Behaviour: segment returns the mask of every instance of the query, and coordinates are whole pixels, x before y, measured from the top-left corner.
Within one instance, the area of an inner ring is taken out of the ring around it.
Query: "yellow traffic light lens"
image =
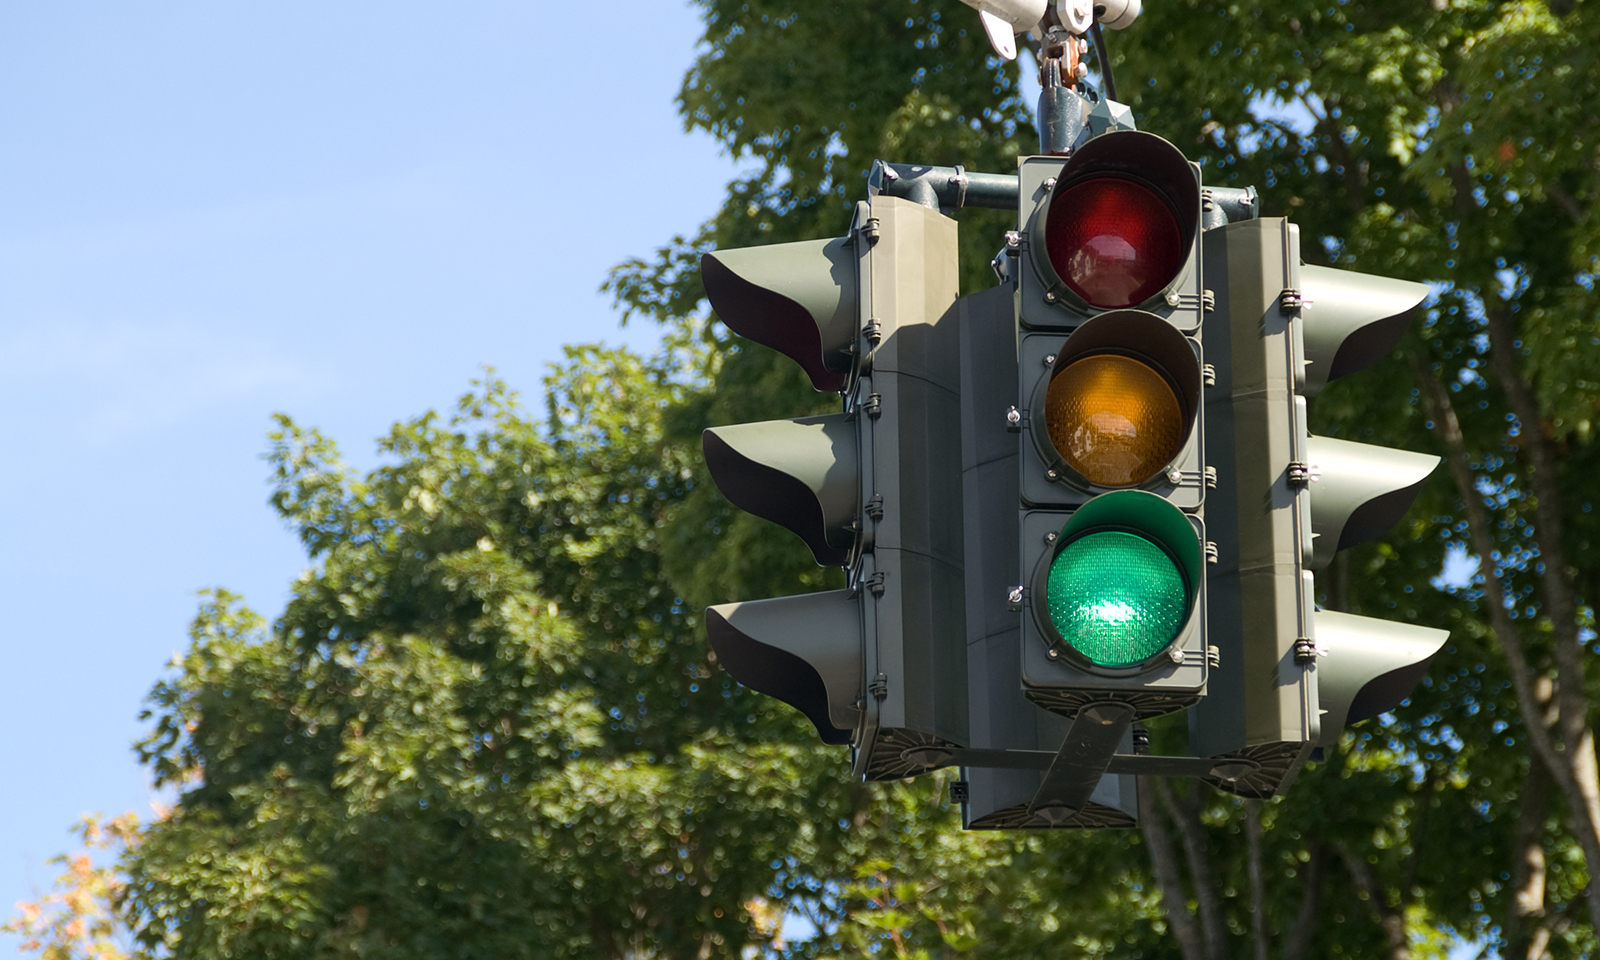
[[[1045,414],[1046,427],[1053,446],[1071,468],[1096,485],[1112,487],[1139,485],[1154,476],[1178,455],[1186,434],[1186,419],[1175,392],[1163,376],[1144,362],[1118,354],[1093,354],[1071,362],[1054,376],[1048,387]]]

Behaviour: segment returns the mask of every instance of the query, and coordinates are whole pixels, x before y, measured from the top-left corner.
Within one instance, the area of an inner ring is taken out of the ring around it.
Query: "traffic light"
[[[1252,190],[1201,189],[1198,170],[1177,148],[1102,111],[1070,156],[1024,157],[1015,183],[1018,223],[996,264],[1003,286],[957,300],[956,224],[940,212],[977,192],[987,204],[1010,193],[1005,178],[942,168],[879,164],[847,238],[713,252],[702,260],[707,297],[730,330],[794,358],[817,389],[841,395],[841,413],[706,429],[703,449],[713,480],[734,505],[795,532],[819,562],[846,570],[846,590],[711,606],[706,628],[720,661],[736,679],[803,712],[825,743],[851,745],[857,776],[889,780],[959,763],[963,824],[972,829],[1129,826],[1137,821],[1137,774],[1197,777],[1242,796],[1278,794],[1316,747],[1335,743],[1345,726],[1392,709],[1415,685],[1446,632],[1314,608],[1314,571],[1400,520],[1437,458],[1308,434],[1305,403],[1329,381],[1364,368],[1393,350],[1426,286],[1301,264],[1298,228],[1284,220],[1256,220]],[[1143,756],[1135,722],[1189,709],[1191,756]]]
[[[1220,482],[1207,501],[1207,522],[1219,559],[1210,583],[1211,636],[1223,667],[1212,672],[1207,698],[1191,711],[1191,748],[1217,762],[1209,781],[1225,791],[1261,798],[1281,792],[1316,747],[1335,744],[1346,725],[1390,710],[1407,696],[1448,634],[1444,631],[1315,609],[1314,570],[1327,566],[1336,551],[1377,537],[1401,518],[1439,459],[1411,452],[1308,435],[1305,402],[1330,380],[1368,367],[1393,349],[1429,288],[1420,284],[1301,264],[1299,229],[1284,219],[1262,219],[1223,225],[1204,234],[1204,270],[1217,302],[1203,329],[1216,384],[1207,393],[1207,457]]]
[[[1031,701],[1071,719],[1091,703],[1121,704],[1119,724],[1180,710],[1204,694],[1206,673],[1204,492],[1207,477],[1201,424],[1204,369],[1199,339],[1204,297],[1198,248],[1201,200],[1198,170],[1171,144],[1148,133],[1119,129],[1087,140],[1070,158],[1030,157],[1021,162],[1018,240],[1029,266],[1020,270],[1017,365],[1021,573],[1014,604],[1022,613],[1022,685]]]
[[[1010,286],[963,299],[963,395],[966,482],[967,562],[973,749],[963,754],[967,828],[1130,827],[1137,817],[1136,777],[1110,766],[1134,752],[1134,720],[1180,711],[1204,694],[1207,670],[1202,392],[1205,375],[1199,339],[1204,298],[1198,251],[1201,202],[1197,168],[1166,140],[1106,123],[1069,156],[1026,157],[1019,166],[1018,229],[1008,236]]]
[[[962,557],[956,223],[937,211],[903,199],[880,196],[859,205],[847,238],[718,251],[702,257],[702,278],[715,314],[735,333],[778,350],[801,365],[817,390],[841,393],[840,414],[708,428],[702,439],[707,466],[718,488],[739,508],[784,526],[802,538],[819,564],[844,567],[849,586],[844,590],[718,605],[706,610],[708,635],[718,659],[735,678],[798,709],[812,721],[824,743],[851,745],[857,776],[894,780],[947,763],[968,737]]]

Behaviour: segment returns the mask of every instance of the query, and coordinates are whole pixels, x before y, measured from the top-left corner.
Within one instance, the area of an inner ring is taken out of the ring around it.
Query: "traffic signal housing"
[[[1019,271],[1017,371],[1021,574],[1015,605],[1022,613],[1022,685],[1032,702],[1071,719],[1093,703],[1112,701],[1128,706],[1130,720],[1174,712],[1203,696],[1206,673],[1203,391],[1204,367],[1199,336],[1205,296],[1198,249],[1201,203],[1198,170],[1173,145],[1149,133],[1114,129],[1088,140],[1069,157],[1029,157],[1021,162],[1018,243],[1027,264]]]
[[[1208,527],[1217,545],[1218,563],[1211,581],[1212,636],[1223,669],[1213,671],[1208,696],[1191,711],[1190,745],[1197,754],[1218,761],[1211,783],[1236,794],[1263,798],[1282,792],[1316,747],[1335,744],[1346,725],[1391,709],[1408,695],[1448,632],[1407,624],[1315,609],[1314,571],[1329,564],[1335,551],[1378,537],[1399,520],[1438,461],[1437,457],[1309,435],[1306,402],[1330,380],[1365,368],[1393,350],[1428,290],[1425,285],[1301,264],[1299,228],[1282,218],[1233,223],[1205,232],[1205,272],[1217,302],[1203,329],[1216,385],[1207,391],[1207,455],[1220,481],[1207,503]]]
[[[1017,398],[1017,328],[1014,287],[1007,284],[960,299],[964,524],[970,735],[957,792],[966,829],[1110,828],[1135,826],[1137,818],[1137,788],[1135,776],[1107,772],[1094,781],[1092,770],[1076,786],[1086,794],[1080,805],[1042,817],[1033,807],[1044,785],[1048,766],[1072,734],[1073,720],[1040,707],[1026,696],[1019,680],[1022,668],[1022,616],[1008,598],[1020,582],[1018,474],[1020,447],[1005,415]],[[1133,751],[1132,731],[1127,729],[1116,747],[1125,754]]]
[[[786,527],[802,539],[819,564],[844,567],[849,586],[844,590],[716,605],[706,611],[708,636],[720,662],[740,682],[794,706],[812,721],[825,744],[850,744],[857,776],[892,780],[943,765],[968,740],[961,524],[956,222],[917,203],[881,195],[859,206],[848,237],[707,253],[701,263],[707,295],[719,319],[740,336],[773,348],[798,362],[818,391],[838,391],[843,411],[837,414],[707,428],[702,439],[707,466],[718,487],[736,507]]]
[[[1018,228],[1007,235],[1005,287],[964,299],[963,388],[972,749],[963,753],[963,823],[970,829],[1125,827],[1137,823],[1137,777],[1110,765],[1134,752],[1134,721],[1180,710],[1203,694],[1206,674],[1204,484],[1201,406],[1204,371],[1199,340],[1203,295],[1197,246],[1200,218],[1199,173],[1174,146],[1152,135],[1104,126],[1070,155],[1028,157],[1019,162]]]
[[[1345,726],[1388,711],[1410,693],[1446,632],[1315,608],[1315,574],[1340,550],[1382,535],[1406,510],[1437,458],[1308,434],[1305,403],[1329,381],[1365,368],[1393,350],[1426,286],[1301,264],[1298,228],[1285,220],[1255,220],[1251,191],[1201,190],[1198,168],[1165,140],[1116,125],[1108,111],[1072,155],[1023,158],[1017,180],[1018,228],[1008,234],[1000,288],[956,299],[956,225],[935,208],[979,182],[959,169],[885,166],[845,238],[709,253],[702,262],[707,296],[730,330],[792,357],[818,390],[840,394],[840,413],[707,429],[703,448],[713,480],[734,505],[793,530],[819,563],[845,569],[847,589],[711,606],[706,629],[719,660],[737,679],[802,711],[826,743],[851,746],[858,776],[888,780],[960,763],[963,823],[972,829],[1129,826],[1137,821],[1137,773],[1198,777],[1234,794],[1263,798],[1282,791],[1315,748],[1336,743]],[[1188,708],[1191,757],[1141,756],[1135,723]],[[919,203],[884,194],[898,179],[925,194]]]

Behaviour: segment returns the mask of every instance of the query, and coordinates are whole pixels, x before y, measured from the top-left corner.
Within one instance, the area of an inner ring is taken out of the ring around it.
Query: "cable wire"
[[[1095,21],[1090,28],[1096,53],[1097,63],[1107,99],[1117,101],[1117,96],[1115,83],[1100,24]]]

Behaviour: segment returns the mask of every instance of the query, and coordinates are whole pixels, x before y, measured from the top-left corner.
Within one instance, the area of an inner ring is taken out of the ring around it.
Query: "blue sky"
[[[152,794],[130,751],[143,697],[182,645],[200,587],[227,586],[272,616],[305,558],[266,505],[265,433],[274,410],[329,431],[358,465],[373,462],[373,440],[393,422],[452,402],[486,363],[529,395],[562,343],[603,340],[649,348],[655,332],[646,325],[622,329],[598,287],[610,265],[691,231],[715,210],[735,167],[706,136],[686,134],[671,102],[699,38],[695,11],[669,0],[629,6],[630,22],[594,16],[592,4],[359,2],[252,5],[151,0],[141,4],[0,2],[0,388],[5,410],[0,500],[5,506],[0,592],[7,669],[0,676],[0,764],[12,789],[0,792],[0,908],[50,885],[45,859],[72,846],[67,828],[84,812],[148,811]]]

